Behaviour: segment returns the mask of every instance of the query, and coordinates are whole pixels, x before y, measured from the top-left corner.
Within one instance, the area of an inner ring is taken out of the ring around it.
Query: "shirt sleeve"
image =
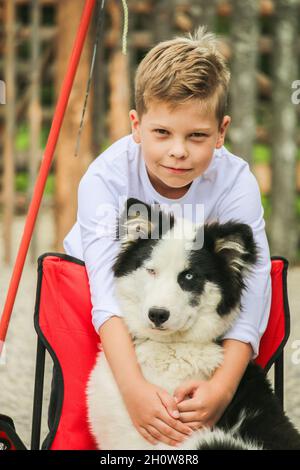
[[[218,218],[221,224],[231,220],[237,220],[250,225],[253,231],[254,238],[257,244],[259,253],[258,260],[251,273],[247,276],[246,283],[247,288],[242,295],[240,314],[230,330],[223,337],[223,339],[235,339],[251,344],[253,351],[253,358],[257,357],[259,353],[259,346],[260,340],[267,326],[270,311],[271,301],[271,262],[269,248],[265,230],[264,212],[262,207],[259,186],[254,176],[247,166],[247,170],[244,169],[245,174],[238,176],[234,185],[229,192],[222,200],[218,209]]]
[[[123,317],[115,293],[115,285],[112,267],[120,248],[120,242],[116,237],[116,224],[118,213],[118,202],[115,195],[109,186],[103,175],[98,172],[90,172],[88,171],[81,180],[78,191],[78,208],[77,221],[79,225],[82,247],[83,259],[85,263],[88,275],[90,287],[92,307],[92,322],[94,327],[97,332],[102,324],[112,316],[116,316]]]

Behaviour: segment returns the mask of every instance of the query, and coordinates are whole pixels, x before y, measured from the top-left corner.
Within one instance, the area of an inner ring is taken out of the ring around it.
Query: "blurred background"
[[[91,88],[80,141],[79,156],[74,156],[96,35],[97,15],[101,8],[98,4],[80,62],[46,188],[15,306],[6,346],[6,356],[0,364],[0,413],[8,413],[16,420],[17,430],[28,446],[31,421],[35,344],[32,320],[35,297],[36,258],[45,251],[62,251],[62,241],[76,219],[78,183],[91,161],[114,141],[130,132],[128,112],[134,105],[133,83],[136,66],[151,47],[159,41],[187,33],[204,24],[220,37],[223,52],[229,63],[232,74],[229,102],[229,113],[232,118],[226,145],[232,152],[248,161],[259,183],[265,213],[266,227],[272,255],[284,255],[291,263],[288,283],[292,320],[291,338],[286,348],[286,410],[300,429],[300,398],[297,394],[300,382],[300,366],[292,359],[295,342],[300,335],[299,299],[300,266],[300,0],[127,0],[129,16],[126,54],[122,54],[122,42],[124,14],[121,0],[106,0],[103,27],[98,46]],[[5,100],[0,101],[0,206],[1,228],[0,251],[1,260],[0,279],[0,300],[3,305],[32,192],[50,128],[56,102],[69,59],[85,0],[0,0],[0,92],[5,90]],[[45,373],[51,376],[51,363]],[[49,390],[47,379],[45,401]]]

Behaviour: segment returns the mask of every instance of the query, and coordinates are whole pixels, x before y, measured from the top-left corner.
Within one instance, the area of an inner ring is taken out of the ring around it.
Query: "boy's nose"
[[[149,309],[148,317],[157,327],[161,325],[169,319],[170,313],[169,311],[163,308],[156,308],[154,307]]]
[[[188,155],[187,150],[183,148],[174,148],[176,149],[172,149],[169,153],[170,158],[171,157],[182,158],[182,157],[186,158]]]
[[[171,149],[170,147],[169,156],[173,156],[177,158],[187,157],[188,156],[188,152],[183,142],[176,141],[175,143],[174,141]]]

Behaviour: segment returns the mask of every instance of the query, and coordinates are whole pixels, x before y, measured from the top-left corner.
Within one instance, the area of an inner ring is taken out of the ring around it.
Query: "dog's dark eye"
[[[146,268],[146,271],[151,275],[155,275],[156,273],[156,271],[155,270],[150,268]]]
[[[188,280],[192,280],[194,276],[190,273],[186,273],[185,275],[185,279]]]

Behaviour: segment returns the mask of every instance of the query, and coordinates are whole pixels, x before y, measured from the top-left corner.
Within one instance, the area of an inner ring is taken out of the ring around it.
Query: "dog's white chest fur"
[[[91,430],[96,439],[98,447],[106,450],[123,449],[149,449],[168,448],[168,446],[154,446],[147,442],[136,430],[132,423],[123,400],[106,359],[104,352],[100,352],[97,357],[96,364],[91,374],[87,388],[88,402],[88,417]],[[172,344],[156,342],[149,340],[135,344],[137,358],[143,372],[144,377],[150,382],[163,388],[172,395],[175,389],[185,381],[192,379],[208,379],[216,368],[222,363],[223,356],[221,347],[212,343],[202,346],[185,343]],[[183,444],[182,448],[193,449],[195,437],[192,437]]]

